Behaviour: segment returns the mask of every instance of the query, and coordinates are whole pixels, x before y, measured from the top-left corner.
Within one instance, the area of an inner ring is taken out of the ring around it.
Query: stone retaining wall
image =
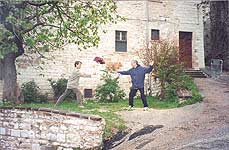
[[[83,115],[83,114],[67,112],[62,111],[43,108],[38,109],[28,108],[22,108],[0,107],[0,150],[61,150],[96,149],[100,149],[102,145],[102,137],[104,130],[105,126],[105,122],[102,118],[95,116]]]

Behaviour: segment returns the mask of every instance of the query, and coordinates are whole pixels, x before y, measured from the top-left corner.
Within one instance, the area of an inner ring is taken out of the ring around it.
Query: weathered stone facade
[[[25,56],[18,59],[17,67],[18,71],[18,79],[19,83],[27,82],[30,80],[35,80],[44,92],[52,93],[51,87],[46,79],[51,78],[55,80],[62,77],[67,78],[73,68],[74,60],[81,60],[83,63],[81,71],[92,74],[92,78],[81,79],[80,84],[81,90],[85,89],[95,89],[97,85],[101,83],[101,70],[105,69],[107,64],[117,63],[122,64],[120,70],[125,70],[130,68],[130,60],[135,59],[140,60],[136,52],[145,45],[145,43],[150,40],[151,29],[155,29],[160,30],[160,39],[170,39],[179,43],[179,31],[192,32],[193,37],[192,40],[192,68],[203,68],[204,66],[203,23],[202,11],[196,5],[202,1],[200,0],[186,0],[182,1],[172,0],[135,0],[131,1],[127,0],[117,1],[118,8],[117,13],[127,18],[127,21],[118,22],[117,24],[111,24],[101,27],[101,31],[99,34],[101,38],[98,48],[92,48],[81,51],[78,50],[77,45],[66,45],[63,50],[47,53],[44,55],[51,59],[32,59],[34,66],[30,65],[29,61]],[[127,31],[127,52],[115,52],[115,31]],[[120,81],[120,85],[127,92],[129,91],[130,83],[130,78],[126,76],[121,76]],[[106,64],[103,65],[97,64],[93,61],[95,56],[104,57]],[[39,64],[44,69],[36,69]],[[154,82],[152,85],[158,90],[157,86]],[[107,32],[103,34],[102,29],[106,30]],[[154,91],[155,95],[158,91]],[[43,60],[45,63],[41,63]]]
[[[105,121],[101,118],[96,116],[92,116],[84,115],[77,113],[70,113],[56,110],[46,109],[12,108],[0,108],[0,150],[65,150],[86,149],[100,149],[102,145],[102,136],[104,131],[105,125]]]

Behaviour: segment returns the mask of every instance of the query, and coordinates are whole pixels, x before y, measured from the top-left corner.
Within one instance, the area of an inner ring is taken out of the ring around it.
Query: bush
[[[49,82],[53,90],[54,94],[54,99],[57,100],[66,89],[68,80],[64,78],[61,78],[56,81],[52,80],[53,79],[48,79]],[[74,92],[70,91],[72,92],[67,96],[67,98],[72,99],[76,98],[75,97],[75,96]]]
[[[168,84],[165,89],[165,93],[163,101],[173,102],[177,102],[178,100],[177,91],[177,87],[176,86],[172,84]]]
[[[118,82],[118,77],[114,78],[111,76],[111,72],[108,71],[104,71],[104,73],[102,77],[102,79],[104,82],[105,83],[97,87],[96,92],[96,98],[101,102],[117,102],[125,97],[125,94],[123,90],[119,87]]]
[[[48,101],[48,99],[47,94],[43,95],[39,92],[39,88],[35,82],[34,81],[30,81],[26,83],[23,83],[22,86],[22,92],[24,96],[24,101],[27,103],[33,103],[31,102],[39,103],[43,103]]]
[[[171,96],[174,98],[176,91],[177,88],[183,83],[182,76],[184,76],[184,73],[182,64],[180,64],[179,59],[178,48],[173,42],[165,41],[152,41],[149,47],[144,48],[139,51],[139,55],[141,59],[142,58],[143,62],[147,65],[152,62],[154,62],[154,76],[160,79],[160,83],[161,91],[159,97],[160,99],[165,100],[169,97],[171,98]]]

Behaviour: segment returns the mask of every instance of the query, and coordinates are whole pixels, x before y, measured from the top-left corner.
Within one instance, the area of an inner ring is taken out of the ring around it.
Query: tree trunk
[[[162,79],[161,84],[161,92],[159,96],[162,101],[165,97],[165,83]]]
[[[3,80],[3,61],[4,60],[0,59],[0,80]]]
[[[17,93],[18,88],[17,83],[16,64],[15,66],[16,54],[14,53],[10,53],[6,55],[2,61],[2,66],[3,66],[1,70],[2,71],[3,83],[3,100],[9,102],[17,103],[19,101]]]

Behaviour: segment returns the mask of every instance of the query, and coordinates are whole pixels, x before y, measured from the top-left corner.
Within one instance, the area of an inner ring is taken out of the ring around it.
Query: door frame
[[[193,68],[193,63],[192,65],[193,61],[193,32],[189,31],[180,30],[178,35],[179,41],[179,61],[181,57],[180,52],[180,38],[181,34],[180,36],[181,33],[186,33],[191,34],[191,57],[190,55],[191,59],[190,62],[191,60],[190,65],[192,66],[186,66],[188,67],[184,66],[184,67],[188,69],[191,68]]]

